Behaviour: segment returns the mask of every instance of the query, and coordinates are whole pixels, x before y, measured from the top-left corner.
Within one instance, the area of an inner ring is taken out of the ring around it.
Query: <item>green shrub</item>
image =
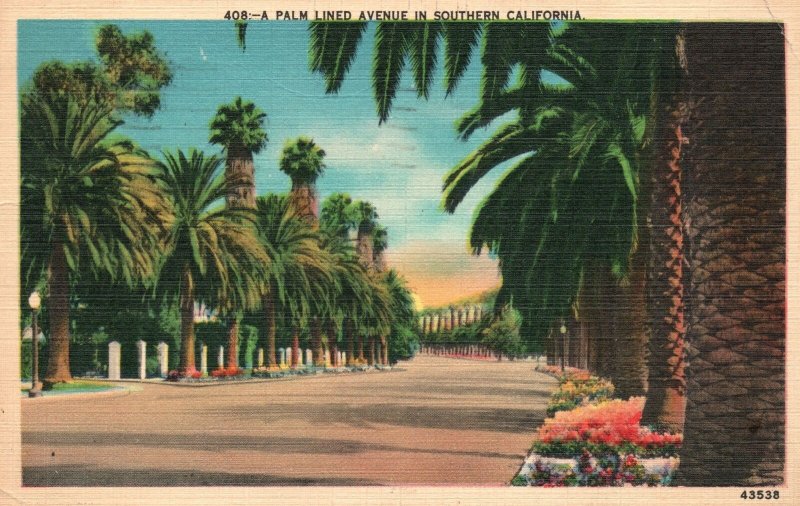
[[[482,332],[483,336],[480,343],[496,353],[511,357],[515,357],[519,356],[523,353],[524,348],[520,338],[521,317],[518,311],[511,308],[506,308],[502,313],[499,318],[496,319]]]

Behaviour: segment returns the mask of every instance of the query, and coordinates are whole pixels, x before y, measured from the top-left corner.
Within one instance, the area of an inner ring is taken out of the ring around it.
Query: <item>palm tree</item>
[[[44,379],[45,387],[71,380],[69,361],[71,284],[75,282],[78,270],[108,274],[111,278],[133,285],[154,275],[154,256],[159,249],[159,233],[169,211],[154,179],[158,172],[154,162],[130,141],[111,136],[122,121],[114,117],[111,103],[84,97],[80,99],[67,92],[27,90],[21,98],[21,204],[22,288],[36,287],[46,277],[50,330],[49,362]]]
[[[276,312],[283,307],[289,315],[294,315],[290,320],[298,320],[308,307],[308,294],[319,281],[329,277],[327,260],[321,248],[318,235],[303,221],[297,215],[285,196],[271,194],[257,198],[257,226],[260,240],[272,261],[266,272],[262,302],[267,332],[266,338],[267,364],[269,368],[277,368],[276,351]]]
[[[322,204],[320,219],[320,225],[323,232],[329,236],[337,237],[343,240],[348,240],[350,231],[355,226],[354,222],[353,203],[352,199],[347,193],[334,193],[324,200]]]
[[[683,123],[690,115],[675,104],[669,106],[676,116],[658,114],[670,136],[660,134],[652,159],[663,168],[679,160],[682,138],[691,137],[693,147],[702,137],[686,135],[686,130],[699,129],[709,140],[696,173],[698,186],[683,209],[694,249],[688,253],[690,272],[680,273],[682,236],[670,219],[679,216],[676,192],[643,188],[641,182],[676,182],[681,175],[656,169],[648,178],[648,120],[653,118],[653,71],[674,46],[675,25],[644,26],[572,25],[565,33],[604,49],[597,65],[583,65],[587,55],[572,49],[574,37],[539,45],[519,36],[522,53],[504,45],[500,31],[515,32],[507,24],[477,26],[454,22],[456,39],[445,29],[446,56],[451,63],[468,60],[477,39],[482,36],[484,75],[479,106],[458,125],[465,135],[510,111],[517,110],[521,121],[497,132],[485,147],[451,173],[446,181],[445,208],[454,207],[481,176],[503,161],[530,151],[536,154],[517,165],[485,201],[472,232],[472,242],[496,248],[504,272],[500,304],[512,298],[525,315],[523,324],[545,329],[575,301],[592,261],[610,259],[615,278],[633,280],[642,217],[661,213],[648,241],[672,258],[647,277],[662,284],[648,289],[658,297],[667,292],[671,299],[654,306],[653,361],[668,357],[668,367],[651,363],[650,389],[662,389],[662,381],[680,397],[683,356],[681,285],[689,283],[688,340],[697,355],[689,371],[683,478],[686,483],[768,484],[781,481],[783,466],[769,460],[783,453],[784,400],[782,396],[785,334],[783,297],[785,246],[783,239],[785,201],[781,193],[753,192],[744,205],[740,188],[780,187],[785,183],[783,102],[783,81],[780,27],[749,26],[745,35],[731,25],[700,25],[677,42],[692,48],[684,60],[701,70],[688,78],[704,121]],[[329,91],[336,92],[349,64],[357,37],[332,37],[325,31],[326,39],[312,37],[310,56],[314,69],[324,73]],[[398,77],[410,44],[386,27],[375,54],[395,55],[372,80],[386,84],[378,101],[379,121],[385,120],[396,88],[389,84]],[[523,60],[544,56],[545,66],[582,93],[564,93],[573,103],[555,100],[551,109],[540,99],[537,65]],[[592,232],[558,225],[589,223],[594,230],[615,230],[617,237],[601,242],[603,255],[588,255],[595,250],[594,242],[575,240]],[[522,222],[491,221],[498,216],[548,216],[553,218],[538,228]],[[621,48],[619,56],[641,57],[640,64],[601,63],[607,48]],[[619,220],[593,221],[584,203],[621,213]],[[599,179],[579,168],[588,161],[618,168]],[[567,238],[568,256],[547,255],[548,238]],[[729,415],[741,409],[740,398],[759,398],[759,409],[749,417]],[[531,301],[524,301],[527,289],[543,286],[567,288]],[[530,270],[521,262],[532,259],[527,246],[514,248],[513,238],[535,239],[535,258]],[[744,373],[743,352],[759,357],[756,377]],[[599,80],[591,94],[591,80],[603,69],[620,69],[619,78]],[[458,66],[448,67],[446,58],[445,79],[449,91],[459,79]],[[506,88],[507,78],[519,62],[522,85]],[[622,98],[611,111],[593,106],[608,97]],[[765,223],[756,235],[742,223]],[[758,97],[739,109],[737,96]],[[748,121],[731,126],[730,117],[748,117]],[[762,300],[766,310],[752,309],[752,300]],[[658,206],[646,211],[646,201],[656,199]],[[612,191],[605,176],[616,172]],[[735,244],[747,244],[748,254],[735,249]],[[576,184],[581,177],[598,185]],[[546,142],[553,139],[573,139],[568,143]],[[719,149],[734,150],[732,159]],[[621,129],[627,112],[629,129]],[[744,65],[741,57],[756,54]],[[630,95],[624,86],[638,87]],[[720,285],[731,293],[719,295]],[[555,169],[565,176],[552,178]],[[671,318],[661,326],[666,311]],[[771,77],[753,81],[754,75]],[[719,471],[720,458],[727,464]]]
[[[366,270],[349,239],[351,230],[356,227],[358,218],[351,198],[347,194],[334,193],[323,202],[321,216],[321,230],[325,243],[325,249],[333,255],[335,268],[337,289],[334,294],[335,298],[332,302],[333,311],[331,321],[341,322],[341,327],[346,343],[346,366],[355,366],[355,337],[357,332],[361,343],[360,323],[365,319],[372,300],[372,287]],[[329,341],[334,333],[329,328]],[[363,342],[361,348],[361,358],[363,358]]]
[[[675,30],[673,46],[664,48],[672,49],[670,57],[663,58],[655,88],[657,104],[654,138],[654,155],[651,172],[650,235],[650,269],[648,283],[648,301],[653,338],[648,342],[649,360],[648,392],[641,423],[676,432],[682,432],[685,417],[686,395],[686,379],[684,286],[688,280],[684,275],[685,256],[684,237],[684,199],[682,189],[682,162],[686,141],[683,130],[689,121],[689,106],[685,88],[688,84],[685,65],[684,30]]]
[[[687,406],[679,482],[686,485],[765,486],[783,484],[785,463],[786,245],[786,160],[785,41],[780,24],[710,24],[687,24],[684,41],[690,94],[683,96],[691,106],[683,132],[691,141],[684,156],[685,202],[689,272],[687,310],[690,365],[687,371]]]
[[[181,352],[179,370],[181,374],[188,374],[195,370],[195,352],[193,312],[196,299],[224,310],[256,308],[260,302],[259,280],[263,278],[263,270],[269,267],[270,260],[258,240],[254,230],[252,213],[222,206],[221,201],[228,194],[224,175],[219,172],[222,160],[213,155],[206,157],[202,152],[192,149],[187,156],[180,149],[174,154],[165,151],[162,167],[165,192],[172,200],[174,218],[169,229],[164,263],[159,281],[162,293],[178,295],[181,315]]]
[[[388,233],[387,228],[381,225],[377,225],[373,231],[373,264],[377,272],[382,272],[386,270],[385,252],[388,247]]]
[[[256,204],[255,181],[253,155],[258,154],[268,141],[267,133],[262,128],[267,115],[252,102],[244,100],[238,95],[232,103],[220,106],[210,124],[211,134],[208,142],[221,145],[226,154],[226,181],[227,186],[226,205],[232,208],[255,208]]]
[[[391,315],[390,326],[392,333],[397,333],[403,327],[412,328],[415,323],[417,317],[411,292],[407,285],[407,281],[392,268],[383,275],[383,283],[386,285],[390,302],[389,307]],[[381,363],[384,365],[389,365],[389,347],[388,334],[381,334],[381,340],[382,352]]]
[[[374,261],[374,234],[377,224],[378,215],[375,206],[371,203],[367,201],[357,201],[352,204],[352,214],[354,223],[357,229],[356,250],[358,256],[364,267],[370,270],[374,270],[375,266]]]
[[[318,217],[318,209],[317,196],[315,184],[317,179],[324,171],[326,167],[324,163],[325,151],[315,144],[313,140],[307,137],[302,136],[292,141],[286,141],[280,162],[280,170],[287,174],[291,179],[292,183],[290,198],[299,217],[316,226]]]
[[[445,85],[452,92],[469,62],[478,40],[482,39],[481,103],[458,122],[458,132],[465,138],[510,111],[516,111],[519,119],[501,127],[491,139],[446,175],[443,200],[445,210],[452,212],[472,187],[489,171],[507,160],[527,154],[506,176],[476,214],[471,243],[477,254],[485,244],[501,258],[504,285],[495,307],[504,307],[513,295],[516,305],[525,315],[523,334],[533,342],[545,335],[551,323],[567,313],[577,293],[584,252],[599,251],[586,244],[600,241],[600,253],[619,279],[627,277],[630,256],[637,246],[635,145],[642,140],[647,93],[634,94],[620,88],[638,82],[637,75],[649,69],[629,60],[636,55],[637,31],[616,25],[594,34],[613,47],[620,47],[617,65],[592,65],[556,39],[565,35],[540,24],[488,24],[382,23],[377,27],[373,77],[379,121],[387,120],[396,87],[407,58],[411,63],[419,96],[426,97],[435,60],[425,49],[435,48],[440,37],[445,41]],[[332,27],[325,27],[312,25],[310,57],[313,69],[324,73],[330,91],[337,91],[352,55],[356,24],[334,37]],[[613,188],[592,208],[576,216],[570,210],[594,193],[599,183]],[[541,70],[550,70],[567,80],[566,87],[542,86]],[[570,43],[577,45],[585,40],[586,30],[572,33]],[[622,95],[629,101],[626,107],[607,99]],[[537,242],[535,259],[530,259],[530,238]],[[600,230],[616,230],[612,237],[596,237]],[[515,68],[520,68],[518,83],[509,83]],[[560,283],[546,282],[545,278],[560,279]],[[560,240],[563,232],[569,232],[567,241]],[[596,225],[624,225],[608,229]],[[523,199],[516,198],[520,193],[531,195]],[[600,97],[588,103],[586,97]]]

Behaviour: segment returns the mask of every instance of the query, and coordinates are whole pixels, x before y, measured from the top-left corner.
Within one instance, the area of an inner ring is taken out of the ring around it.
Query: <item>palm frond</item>
[[[459,81],[470,64],[473,50],[477,43],[482,28],[480,23],[468,22],[464,23],[443,23],[443,37],[445,42],[444,77],[444,85],[448,96],[454,91]]]
[[[309,48],[309,65],[311,70],[322,74],[326,83],[326,93],[336,93],[340,90],[345,75],[348,71],[355,57],[358,45],[367,27],[367,22],[330,22],[314,21],[309,24],[310,39]]]

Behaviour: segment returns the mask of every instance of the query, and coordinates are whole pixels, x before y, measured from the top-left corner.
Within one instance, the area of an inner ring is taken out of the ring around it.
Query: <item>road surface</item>
[[[44,400],[22,400],[23,485],[30,486],[131,486],[274,485],[506,485],[521,465],[543,416],[547,400],[555,385],[555,379],[533,371],[533,362],[487,362],[423,356],[387,372],[328,374],[261,383],[192,387],[144,383],[140,391],[104,396],[66,396]]]

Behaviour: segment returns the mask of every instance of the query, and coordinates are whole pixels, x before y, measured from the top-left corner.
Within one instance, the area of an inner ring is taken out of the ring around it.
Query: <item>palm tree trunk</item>
[[[314,226],[318,226],[318,218],[319,214],[316,188],[314,184],[302,183],[293,181],[290,196],[291,202],[297,216],[310,225]]]
[[[578,323],[580,335],[580,353],[577,367],[584,369],[589,369],[589,357],[590,335],[589,328],[585,321],[581,318]]]
[[[784,480],[785,437],[786,211],[786,123],[784,37],[782,23],[693,24],[687,26],[686,47],[694,106],[688,134],[691,150],[687,155],[686,218],[691,271],[687,304],[689,318],[687,334],[691,364],[687,371],[687,406],[683,447],[677,480],[681,485],[698,486],[718,485],[756,487],[781,484]]]
[[[358,360],[363,363],[365,361],[364,350],[364,345],[363,341],[364,341],[363,335],[359,333],[358,338],[357,346],[358,348]]]
[[[375,365],[376,357],[376,352],[375,348],[376,338],[373,334],[369,338],[369,346],[368,365],[373,366]]]
[[[50,326],[50,339],[47,371],[43,380],[43,388],[48,389],[57,383],[70,382],[72,379],[70,371],[69,353],[70,341],[69,323],[70,319],[69,293],[69,272],[63,245],[59,242],[54,242],[51,251],[49,275],[49,292],[48,303]]]
[[[351,368],[354,364],[354,335],[355,331],[353,323],[351,319],[345,316],[345,328],[347,343],[347,348],[346,365]]]
[[[610,319],[613,326],[613,333],[616,337],[611,378],[614,385],[616,395],[623,399],[643,395],[647,387],[648,370],[646,365],[647,347],[649,331],[646,287],[648,251],[643,247],[639,247],[632,257],[629,283],[625,286],[611,287],[616,293],[615,301],[617,309]],[[644,245],[646,233],[644,230],[640,236],[640,244]]]
[[[268,369],[273,369],[279,367],[276,358],[276,323],[275,306],[272,293],[262,296],[262,305],[266,322],[266,332],[267,330],[266,340],[267,358],[266,365]]]
[[[254,171],[254,165],[252,153],[247,149],[241,146],[229,146],[227,155],[225,176],[227,185],[226,206],[231,209],[254,209],[256,206],[256,197]]]
[[[339,367],[338,361],[337,330],[335,322],[333,320],[329,320],[328,325],[328,347],[330,356],[331,366],[334,367]]]
[[[388,344],[389,339],[387,335],[382,335],[380,339],[381,339],[381,345],[382,359],[381,361],[382,365],[389,365],[389,361]]]
[[[295,369],[298,367],[300,360],[299,337],[299,329],[296,325],[292,325],[292,345],[291,368]]]
[[[311,319],[311,329],[313,362],[316,367],[324,367],[325,363],[322,345],[322,334],[321,323],[318,316]]]
[[[227,363],[227,368],[231,369],[238,368],[239,328],[239,319],[237,315],[233,315],[229,323],[228,336]]]
[[[681,159],[683,155],[683,147],[688,141],[683,132],[689,113],[688,96],[684,96],[678,88],[660,93],[657,121],[660,127],[655,136],[657,153],[652,170],[651,207],[649,220],[652,231],[650,239],[651,265],[649,276],[649,303],[651,314],[652,334],[649,344],[649,386],[641,424],[652,425],[676,432],[683,431],[686,402],[684,298],[684,227]],[[685,61],[684,45],[680,41],[676,45],[679,61]],[[675,40],[682,41],[684,34],[679,34]]]
[[[182,376],[195,370],[194,302],[193,293],[193,281],[189,267],[185,267],[182,277],[180,291],[181,334],[181,350],[179,372]]]
[[[358,228],[356,247],[356,252],[360,262],[363,267],[371,270],[374,268],[373,249],[373,239],[371,234],[372,229],[369,225],[363,224]]]

